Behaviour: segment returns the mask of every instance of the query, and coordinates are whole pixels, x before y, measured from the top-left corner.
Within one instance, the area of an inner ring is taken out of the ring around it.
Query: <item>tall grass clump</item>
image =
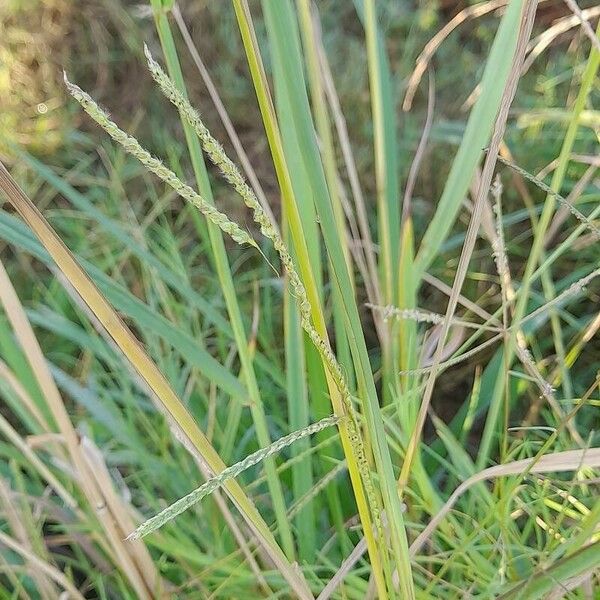
[[[576,53],[567,89],[557,125],[552,108],[528,112],[520,108],[525,75],[547,38],[535,36],[536,0],[490,2],[465,9],[427,45],[410,77],[411,44],[402,60],[392,61],[381,21],[386,2],[355,1],[356,18],[362,29],[368,152],[367,173],[353,137],[358,129],[339,94],[318,6],[306,0],[263,0],[260,11],[242,0],[218,9],[235,27],[246,92],[243,102],[264,145],[273,191],[266,192],[178,6],[167,0],[150,0],[158,41],[144,46],[149,74],[164,97],[163,115],[178,114],[186,148],[166,131],[160,156],[65,74],[69,94],[110,139],[89,133],[103,164],[83,158],[80,167],[62,175],[16,146],[13,151],[34,181],[21,187],[1,164],[0,187],[12,210],[0,211],[0,236],[10,248],[0,266],[0,390],[6,406],[0,413],[3,464],[0,477],[2,586],[22,597],[243,598],[248,596],[310,598],[583,597],[599,583],[600,509],[596,498],[600,451],[597,438],[598,372],[586,356],[600,325],[594,303],[598,276],[597,143],[591,105],[600,57],[587,12],[572,6],[587,54]],[[425,219],[420,184],[431,145],[448,143],[435,115],[436,83],[430,59],[455,26],[501,7],[499,22],[448,165],[439,170],[440,193],[430,199]],[[187,88],[198,73],[183,71],[179,30],[230,138],[219,140]],[[560,133],[560,147],[549,148],[544,169],[524,150],[528,117]],[[426,116],[409,155],[404,146],[417,117],[398,112],[419,98],[419,80],[427,72]],[[31,302],[21,302],[20,268],[31,278],[39,261],[53,274]],[[57,193],[69,208],[57,214],[45,207]],[[46,189],[43,206],[31,199]]]

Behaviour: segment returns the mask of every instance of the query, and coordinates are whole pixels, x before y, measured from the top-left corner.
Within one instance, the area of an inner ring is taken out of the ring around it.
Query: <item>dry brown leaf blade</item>
[[[585,466],[595,468],[600,467],[600,448],[591,448],[587,449],[571,450],[543,455],[539,458],[523,459],[491,467],[477,473],[460,484],[440,510],[432,519],[410,546],[411,556],[415,556],[430,537],[433,532],[449,512],[460,497],[464,493],[474,485],[483,481],[503,476],[519,475],[526,471],[536,474],[555,472],[575,471]]]

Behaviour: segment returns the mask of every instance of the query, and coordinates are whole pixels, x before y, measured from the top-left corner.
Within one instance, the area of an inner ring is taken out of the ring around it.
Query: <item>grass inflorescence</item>
[[[99,61],[111,56],[94,84],[76,64],[64,65],[90,93],[64,78],[74,114],[83,110],[111,139],[81,131],[52,167],[28,152],[32,140],[10,141],[11,173],[0,164],[0,190],[15,211],[0,209],[0,397],[1,592],[10,597],[243,598],[484,598],[586,597],[599,583],[600,540],[597,342],[599,207],[595,82],[600,64],[599,39],[592,26],[600,11],[571,3],[549,28],[545,5],[527,0],[489,1],[465,8],[434,32],[443,14],[423,5],[411,18],[388,2],[321,3],[263,0],[261,12],[245,0],[193,9],[162,0],[149,0],[157,36],[136,33],[120,2],[103,0],[115,23],[122,17],[137,76],[161,92],[132,111],[122,92],[103,95],[111,77],[127,86],[100,28]],[[182,53],[189,51],[212,100],[206,101]],[[93,98],[104,98],[114,118]],[[138,67],[145,54],[150,76]]]

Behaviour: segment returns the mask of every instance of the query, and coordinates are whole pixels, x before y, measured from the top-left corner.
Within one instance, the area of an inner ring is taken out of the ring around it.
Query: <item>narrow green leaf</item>
[[[416,276],[420,279],[420,273],[426,271],[435,258],[454,223],[472,180],[477,166],[483,154],[483,150],[488,144],[501,99],[508,77],[516,45],[523,0],[511,0],[503,16],[491,49],[480,84],[480,94],[469,116],[466,128],[457,153],[455,157],[441,197],[436,207],[434,215],[421,242],[415,262]]]

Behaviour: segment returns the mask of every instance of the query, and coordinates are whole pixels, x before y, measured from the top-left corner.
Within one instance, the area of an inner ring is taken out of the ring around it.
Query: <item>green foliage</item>
[[[67,82],[68,91],[112,139],[95,129],[80,133],[49,161],[32,155],[35,145],[10,141],[11,169],[39,210],[1,169],[0,188],[21,217],[0,209],[0,238],[6,244],[0,265],[0,478],[2,593],[26,596],[152,597],[463,598],[466,590],[481,597],[540,598],[568,587],[574,599],[598,583],[598,440],[597,307],[599,219],[594,100],[600,53],[588,42],[553,47],[523,74],[509,116],[493,187],[479,198],[482,220],[461,286],[455,283],[484,158],[510,76],[522,71],[514,62],[526,2],[511,0],[500,17],[488,14],[448,35],[437,51],[431,132],[420,131],[427,109],[420,84],[411,114],[399,112],[410,72],[419,52],[445,19],[429,2],[415,10],[395,2],[280,0],[249,4],[244,0],[181,9],[169,0],[151,0],[156,33],[123,27],[140,71],[141,37],[149,40],[145,52],[158,93],[129,115],[120,88],[101,96],[114,117],[77,86]],[[205,58],[251,161],[234,156],[176,32],[184,20],[199,25],[199,57]],[[408,205],[401,204],[411,161],[423,133],[425,153],[415,163],[419,175]],[[423,431],[417,417],[432,368],[436,386]],[[436,347],[445,324],[450,330],[436,364]],[[124,10],[117,1],[104,0],[112,16]],[[94,90],[78,66],[73,79]],[[458,299],[457,310],[445,315],[450,295]]]

